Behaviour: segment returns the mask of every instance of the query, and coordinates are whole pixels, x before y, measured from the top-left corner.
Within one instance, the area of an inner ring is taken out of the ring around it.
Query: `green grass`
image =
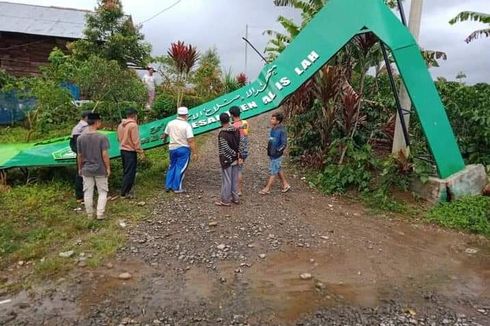
[[[476,196],[471,196],[447,203],[442,203],[433,208],[426,214],[426,218],[430,221],[452,229],[464,230],[485,235],[490,237],[490,197]]]
[[[86,254],[88,267],[96,267],[117,251],[126,241],[126,231],[117,224],[119,220],[136,222],[147,215],[150,209],[149,205],[139,206],[135,203],[150,200],[163,188],[164,173],[168,163],[167,150],[162,147],[146,152],[147,160],[141,163],[138,171],[135,188],[137,199],[133,201],[123,200],[109,201],[107,205],[107,220],[103,221],[88,220],[83,212],[73,211],[77,206],[73,192],[74,167],[44,169],[33,169],[30,173],[30,183],[26,185],[25,176],[17,170],[8,171],[10,188],[0,193],[0,205],[2,209],[0,221],[0,269],[4,270],[13,266],[19,261],[30,262],[29,267],[23,267],[28,273],[17,282],[27,286],[33,282],[65,273],[77,265],[74,258],[62,258],[58,256],[60,252],[74,250],[77,258],[82,252]],[[110,191],[113,195],[118,193],[122,177],[122,168],[120,159],[111,160],[113,174],[110,178]],[[17,289],[19,284],[0,285],[0,288]]]
[[[21,126],[0,126],[0,144],[17,143],[26,143],[30,131]],[[62,126],[47,132],[35,131],[31,133],[29,142],[33,142],[48,139],[61,137],[70,135],[71,131],[71,127],[67,126]]]
[[[359,197],[366,206],[375,212],[383,212],[383,211],[395,213],[401,213],[401,214],[409,212],[410,209],[408,204],[399,200],[394,198],[392,194],[379,191],[375,191],[371,192],[364,192],[358,195]]]

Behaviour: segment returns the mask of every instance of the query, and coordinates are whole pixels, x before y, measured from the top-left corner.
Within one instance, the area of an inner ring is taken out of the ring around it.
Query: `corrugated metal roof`
[[[85,15],[91,11],[56,7],[50,7],[4,2],[0,2],[0,32],[12,32],[37,35],[50,36],[75,39],[82,38],[85,24]]]

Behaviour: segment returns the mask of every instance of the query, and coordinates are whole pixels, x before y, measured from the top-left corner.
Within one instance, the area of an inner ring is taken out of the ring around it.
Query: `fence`
[[[0,93],[0,125],[12,125],[17,122],[22,121],[26,118],[27,113],[32,110],[35,106],[35,98],[24,98],[14,90]],[[76,85],[69,83],[62,83],[60,86],[67,89],[76,101],[80,99],[80,89]]]

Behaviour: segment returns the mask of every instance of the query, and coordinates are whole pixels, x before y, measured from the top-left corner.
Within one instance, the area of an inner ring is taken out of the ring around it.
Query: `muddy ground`
[[[490,242],[484,238],[445,230],[401,217],[370,213],[360,204],[339,197],[325,196],[310,188],[300,176],[288,169],[292,191],[282,195],[278,186],[270,195],[262,196],[258,194],[267,177],[267,159],[265,155],[268,118],[252,119],[251,154],[244,172],[246,182],[241,205],[230,208],[214,207],[220,185],[220,179],[215,136],[209,137],[200,150],[202,158],[190,167],[185,183],[189,193],[182,195],[168,195],[163,193],[151,201],[152,212],[140,225],[127,225],[129,240],[112,261],[97,269],[79,268],[71,274],[42,287],[10,297],[11,302],[0,305],[0,324],[13,325],[490,325]],[[133,278],[123,281],[117,277],[123,272],[129,272]],[[311,273],[311,279],[301,280],[300,274]]]

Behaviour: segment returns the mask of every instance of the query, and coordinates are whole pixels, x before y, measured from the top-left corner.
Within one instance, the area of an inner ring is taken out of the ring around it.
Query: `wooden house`
[[[26,76],[39,74],[39,65],[47,63],[50,52],[56,47],[66,51],[67,43],[82,38],[85,25],[85,17],[90,11],[74,9],[12,3],[0,1],[0,68],[15,76]]]

